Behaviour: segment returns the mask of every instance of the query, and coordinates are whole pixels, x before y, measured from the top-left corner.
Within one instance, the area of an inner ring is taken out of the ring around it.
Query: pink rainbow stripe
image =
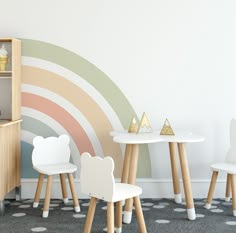
[[[71,115],[58,105],[47,99],[30,93],[24,93],[23,91],[22,96],[22,106],[26,107],[31,108],[44,113],[52,118],[64,127],[73,139],[81,155],[84,152],[88,152],[92,155],[94,156],[95,154],[93,147],[87,135],[81,126]]]

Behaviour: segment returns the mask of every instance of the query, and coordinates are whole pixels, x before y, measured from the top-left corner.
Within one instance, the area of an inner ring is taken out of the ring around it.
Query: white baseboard
[[[143,179],[137,179],[137,185],[143,188],[143,192],[141,196],[143,198],[174,198],[172,180]],[[193,196],[195,198],[206,198],[207,196],[210,183],[210,180],[191,180]],[[28,198],[32,199],[34,196],[37,184],[37,179],[21,179],[21,198],[24,199]],[[225,190],[226,180],[218,180],[216,186],[214,194],[214,198],[224,198]],[[51,198],[61,198],[61,194],[60,179],[54,179],[53,182]],[[75,179],[75,183],[79,199],[89,198],[88,196],[81,194],[80,189],[80,181],[77,179]],[[41,198],[44,198],[46,184],[46,180],[44,180],[43,188],[41,194]],[[182,181],[180,181],[181,191],[182,197],[184,197],[184,191]],[[14,191],[10,192],[6,198],[14,198]],[[69,197],[71,197],[69,189],[68,181],[67,183],[67,188]]]

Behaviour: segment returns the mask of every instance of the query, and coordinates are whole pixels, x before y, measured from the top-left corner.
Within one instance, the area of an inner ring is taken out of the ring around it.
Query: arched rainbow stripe
[[[57,46],[50,44],[44,42],[26,39],[22,39],[22,56],[37,58],[57,64],[75,73],[92,85],[106,100],[111,106],[118,117],[124,128],[128,127],[131,118],[136,115],[132,107],[119,89],[105,74],[96,67],[81,57],[76,54]],[[150,158],[147,145],[140,149],[140,161],[138,169],[138,177],[151,177],[151,169]],[[35,79],[35,73],[47,73],[47,71],[31,67],[23,66],[23,83],[29,83],[32,85],[42,85],[42,83],[36,83],[40,80]],[[99,128],[95,129],[96,133],[104,138],[105,138],[104,132],[108,134],[111,129],[102,131],[103,129],[102,124]],[[105,145],[102,149],[109,147],[110,143],[113,148],[113,153],[120,150],[114,150],[115,143],[111,144],[109,139],[105,139]],[[121,171],[120,156],[116,156],[118,159],[117,163],[115,160],[116,166],[120,165],[117,169]],[[65,88],[54,90],[54,91],[59,94],[68,88],[64,87]],[[48,88],[50,90],[58,85],[52,85],[42,88]],[[76,97],[74,96],[69,101],[75,102]],[[106,119],[103,115],[99,120]],[[27,73],[31,75],[33,71],[33,75],[26,77]],[[85,95],[83,100],[89,99]],[[91,124],[95,120],[89,120]],[[28,100],[24,99],[25,104]],[[45,84],[50,80],[48,78]],[[64,120],[62,124],[66,124]],[[29,72],[30,68],[32,72]],[[51,74],[49,75],[53,76],[55,75]],[[43,79],[43,76],[39,77]]]

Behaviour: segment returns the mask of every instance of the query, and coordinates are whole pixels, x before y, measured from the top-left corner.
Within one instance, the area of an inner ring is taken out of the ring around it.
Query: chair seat
[[[215,171],[221,171],[226,172],[230,174],[236,174],[236,164],[231,163],[227,163],[225,162],[223,163],[219,163],[213,164],[211,165],[211,169]]]
[[[142,193],[142,189],[139,187],[134,185],[123,183],[116,183],[115,186],[115,192],[112,199],[112,202],[115,202],[127,199],[138,196]],[[108,199],[107,201],[109,201]]]
[[[67,173],[72,173],[76,171],[77,170],[77,166],[73,164],[69,163],[62,163],[64,164],[60,164],[44,165],[40,165],[34,166],[34,169],[38,171],[40,173],[48,175],[53,175]]]

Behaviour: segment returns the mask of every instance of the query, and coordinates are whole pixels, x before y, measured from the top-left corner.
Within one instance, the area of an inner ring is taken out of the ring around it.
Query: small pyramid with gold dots
[[[138,125],[136,121],[135,117],[133,117],[128,130],[129,133],[136,133],[138,129]]]
[[[161,135],[175,135],[173,130],[169,123],[168,119],[166,117],[166,119],[163,126],[161,131],[160,134]]]

